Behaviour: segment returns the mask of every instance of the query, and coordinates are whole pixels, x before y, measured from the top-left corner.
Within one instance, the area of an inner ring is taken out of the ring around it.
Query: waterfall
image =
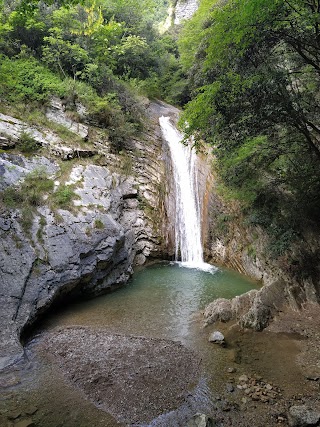
[[[201,240],[201,219],[200,204],[198,195],[197,174],[197,170],[196,166],[197,156],[194,149],[188,145],[182,143],[183,136],[170,121],[170,118],[162,116],[159,120],[163,136],[168,144],[171,156],[173,170],[175,191],[175,252],[176,260],[178,260],[180,255],[183,266],[208,270],[214,267],[203,262],[203,252]]]

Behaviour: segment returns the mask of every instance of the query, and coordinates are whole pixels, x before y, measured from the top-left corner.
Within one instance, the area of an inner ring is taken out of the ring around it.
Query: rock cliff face
[[[199,6],[199,1],[197,0],[178,0],[176,5],[175,8],[175,15],[174,24],[177,25],[181,24],[182,21],[186,19],[190,19],[192,16],[197,10]]]
[[[255,279],[260,281],[263,285],[259,291],[255,290],[235,298],[231,301],[220,299],[212,303],[205,311],[206,322],[211,323],[217,320],[237,319],[242,326],[260,330],[264,329],[275,315],[287,306],[297,309],[301,308],[305,302],[320,303],[320,284],[319,245],[314,235],[306,231],[304,235],[291,249],[291,254],[277,257],[268,254],[269,239],[265,231],[259,227],[246,225],[240,209],[234,204],[224,202],[217,190],[214,177],[212,175],[207,184],[210,188],[207,199],[207,209],[206,236],[205,245],[206,257],[210,262],[230,267]]]
[[[166,256],[166,238],[163,223],[165,215],[163,183],[165,178],[161,132],[158,123],[158,116],[168,113],[169,109],[163,104],[150,104],[147,109],[150,122],[140,140],[131,141],[125,153],[111,154],[107,145],[98,139],[68,146],[53,132],[42,127],[30,126],[12,117],[0,115],[0,133],[10,149],[16,144],[22,132],[30,134],[42,148],[41,155],[26,157],[16,150],[3,152],[0,156],[0,182],[1,190],[20,183],[33,171],[40,170],[53,180],[56,189],[63,185],[72,189],[77,196],[71,208],[65,209],[54,207],[48,201],[35,208],[32,224],[27,230],[23,225],[23,212],[19,209],[10,209],[2,202],[0,224],[0,284],[1,324],[0,369],[24,356],[19,339],[22,331],[50,306],[66,296],[96,295],[126,283],[131,274],[134,265],[144,264],[147,258]],[[59,100],[54,100],[47,112],[47,117],[86,139],[91,126],[75,123],[66,117],[63,106]]]

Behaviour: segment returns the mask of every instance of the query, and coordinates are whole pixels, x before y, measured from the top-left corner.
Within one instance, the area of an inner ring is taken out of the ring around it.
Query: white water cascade
[[[170,121],[170,118],[162,116],[159,120],[163,135],[168,144],[170,151],[174,176],[175,194],[175,252],[176,260],[178,260],[180,254],[182,265],[186,267],[195,268],[209,271],[216,268],[203,262],[203,252],[201,240],[201,216],[197,180],[197,170],[196,166],[197,156],[194,149],[189,146],[182,143],[183,136]]]

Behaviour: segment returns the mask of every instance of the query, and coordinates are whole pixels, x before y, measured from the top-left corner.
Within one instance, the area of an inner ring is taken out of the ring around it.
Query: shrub
[[[53,190],[54,182],[50,179],[49,179],[46,173],[43,169],[37,169],[28,174],[20,186],[8,187],[0,193],[0,200],[4,206],[10,209],[21,209],[21,224],[24,230],[28,233],[31,228],[35,209],[43,204],[45,200],[43,197]]]
[[[18,143],[18,147],[22,153],[32,153],[38,150],[40,147],[36,140],[26,132],[23,132],[20,136]]]
[[[73,191],[72,187],[65,185],[60,185],[56,191],[51,195],[51,200],[54,207],[56,207],[64,209],[70,209],[73,207],[73,203],[72,203],[75,198],[79,198],[79,196]]]
[[[100,219],[96,219],[94,223],[95,228],[98,229],[103,229],[105,228],[104,224]]]
[[[62,97],[65,93],[65,88],[61,79],[42,65],[36,60],[32,58],[22,58],[13,60],[3,56],[2,55],[0,65],[0,96],[8,102],[14,102],[14,103],[23,101],[40,102],[45,102],[51,94],[55,94]]]

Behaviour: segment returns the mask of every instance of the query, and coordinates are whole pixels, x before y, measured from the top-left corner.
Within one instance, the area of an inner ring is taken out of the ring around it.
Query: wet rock
[[[135,258],[135,264],[139,266],[140,265],[144,265],[146,261],[146,258],[144,254],[138,254]]]
[[[240,364],[242,359],[242,353],[240,348],[235,348],[237,349],[231,349],[229,352],[229,356],[231,361],[237,364]]]
[[[215,322],[217,321],[226,322],[232,319],[233,315],[231,304],[230,300],[229,300],[222,298],[218,298],[218,299],[209,304],[206,308],[204,312],[204,316],[205,318],[206,324],[210,324]]]
[[[320,411],[316,411],[312,409],[305,405],[298,405],[294,406],[290,406],[288,416],[289,426],[294,427],[299,427],[314,426],[318,424],[320,420]]]
[[[10,413],[9,417],[7,417],[11,420],[15,420],[18,419],[22,415],[21,411],[17,410],[15,411]]]
[[[246,375],[241,375],[239,378],[239,382],[247,382],[248,380],[248,376]]]
[[[235,389],[233,385],[234,384],[228,383],[226,385],[226,390],[231,393],[232,391],[233,393]]]
[[[38,410],[39,409],[35,406],[31,406],[24,412],[28,415],[34,415]]]
[[[318,381],[320,378],[320,374],[318,372],[314,372],[310,371],[305,374],[306,379],[310,380],[311,381]]]
[[[15,427],[35,427],[35,425],[33,421],[31,420],[33,419],[28,418],[26,419],[21,420],[14,424]]]
[[[256,375],[252,377],[245,375],[241,375],[238,380],[240,384],[236,384],[238,389],[243,391],[250,400],[250,398],[254,401],[259,401],[265,403],[267,403],[280,396],[280,390],[273,385],[264,381],[261,377]]]
[[[250,328],[255,330],[260,331],[267,327],[269,323],[271,316],[270,308],[261,301],[259,297],[256,297],[254,300],[252,305],[248,312],[241,317],[240,321],[240,325],[244,328]]]
[[[214,424],[212,419],[206,415],[198,413],[194,415],[192,419],[188,421],[187,427],[214,427]]]
[[[2,388],[6,388],[14,386],[20,384],[21,381],[20,378],[14,375],[10,375],[6,377],[4,376],[0,377],[0,387]]]
[[[225,338],[223,334],[219,331],[214,331],[209,337],[209,342],[211,342],[219,345],[224,346],[226,345],[225,340]]]

